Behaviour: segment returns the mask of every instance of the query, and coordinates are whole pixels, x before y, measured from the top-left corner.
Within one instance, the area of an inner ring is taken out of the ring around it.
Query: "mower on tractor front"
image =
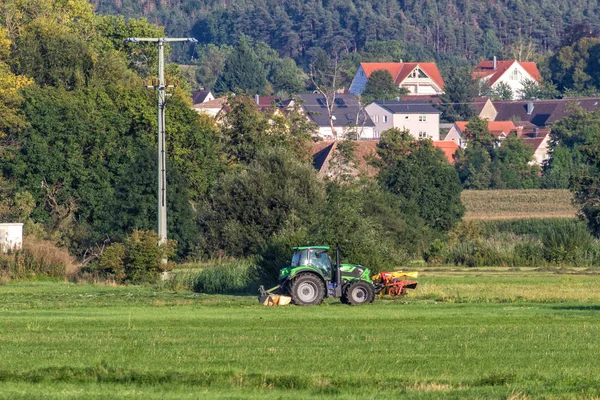
[[[267,291],[261,285],[259,301],[266,305],[283,305],[291,302],[296,305],[306,306],[320,304],[325,297],[340,298],[342,303],[352,305],[358,305],[373,302],[375,295],[383,291],[390,294],[390,285],[396,285],[395,281],[379,279],[381,274],[377,275],[376,283],[371,278],[369,269],[363,266],[354,264],[342,264],[340,260],[340,253],[339,248],[336,249],[335,264],[331,259],[328,253],[330,249],[329,246],[307,246],[303,247],[294,247],[291,265],[280,270],[278,285]],[[416,282],[407,288],[416,288]],[[396,288],[391,291],[396,293]]]

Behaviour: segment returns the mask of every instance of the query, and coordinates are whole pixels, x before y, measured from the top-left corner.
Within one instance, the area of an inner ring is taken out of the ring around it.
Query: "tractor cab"
[[[300,247],[294,248],[294,251],[290,267],[292,269],[304,267],[308,267],[316,269],[324,278],[330,280],[332,277],[332,269],[334,265],[328,253],[330,247],[326,246],[317,246],[315,247]]]

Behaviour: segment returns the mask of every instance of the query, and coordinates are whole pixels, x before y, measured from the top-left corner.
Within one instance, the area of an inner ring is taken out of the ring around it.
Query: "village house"
[[[375,124],[374,137],[379,138],[382,132],[390,128],[407,129],[417,139],[430,139],[434,141],[439,141],[440,123],[439,124],[441,112],[430,104],[420,101],[411,101],[394,100],[390,101],[376,101],[365,108],[367,113]]]
[[[192,109],[201,114],[205,114],[215,118],[224,111],[224,109],[226,102],[226,98],[217,98],[197,104],[192,105]]]
[[[313,143],[313,166],[318,172],[320,177],[336,178],[341,172],[353,176],[357,176],[361,175],[370,177],[374,177],[378,174],[379,170],[371,161],[379,158],[377,151],[378,140],[373,140],[369,141],[357,141],[353,149],[353,161],[348,164],[340,165],[336,158],[337,141],[321,141]],[[442,151],[448,162],[454,164],[454,155],[459,148],[454,142],[434,141],[433,145]]]
[[[517,126],[511,121],[488,121],[488,131],[499,141],[504,139],[511,133],[516,133]],[[465,136],[465,132],[470,121],[456,121],[451,128],[444,139],[444,141],[450,141],[456,143],[461,148],[466,148],[467,140]]]
[[[540,82],[541,76],[536,64],[533,62],[521,62],[514,60],[496,60],[495,56],[493,61],[483,61],[479,62],[473,71],[472,75],[474,79],[478,79],[482,85],[491,89],[496,89],[501,84],[507,85],[512,91],[513,100],[520,99],[525,81]]]
[[[297,95],[301,101],[301,106],[308,119],[316,124],[318,128],[318,136],[327,140],[336,140],[348,138],[362,140],[375,138],[374,131],[375,126],[373,122],[359,102],[357,97],[352,94],[347,94],[337,93],[332,103],[331,112],[328,108],[328,101],[323,95],[315,93],[306,93]]]
[[[393,62],[389,63],[361,63],[351,84],[349,91],[356,95],[361,95],[365,88],[368,79],[375,70],[386,70],[391,74],[395,84],[402,88],[406,88],[411,96],[423,96],[439,95],[443,94],[444,82],[440,73],[435,63],[429,62],[420,63],[416,62]]]
[[[498,145],[511,134],[518,136],[523,142],[532,147],[534,152],[533,157],[533,164],[541,165],[550,158],[549,149],[550,130],[546,128],[540,128],[529,122],[525,121],[520,122],[508,121],[488,121],[488,129],[491,135],[496,138]],[[464,149],[467,145],[467,139],[465,135],[469,121],[456,121],[444,139],[445,142],[451,142]]]
[[[204,103],[210,101],[215,100],[214,96],[210,90],[200,89],[201,90],[192,91],[192,104],[195,105]]]

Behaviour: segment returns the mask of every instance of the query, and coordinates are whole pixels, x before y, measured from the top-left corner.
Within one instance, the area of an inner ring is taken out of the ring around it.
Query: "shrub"
[[[136,230],[127,238],[123,244],[115,243],[108,247],[100,257],[96,265],[96,269],[112,277],[119,282],[137,283],[152,282],[156,281],[160,276],[164,272],[172,269],[172,263],[163,264],[163,260],[172,257],[175,252],[175,241],[169,240],[164,244],[158,245],[158,235],[152,231],[144,231]]]
[[[568,261],[577,263],[582,261],[582,259],[590,247],[593,241],[591,234],[587,227],[581,223],[563,223],[559,225],[548,227],[544,232],[541,238],[544,248],[544,253],[546,260],[553,262],[559,262]]]
[[[194,291],[209,294],[237,294],[254,292],[257,288],[254,282],[256,264],[250,259],[238,260],[228,261],[204,268],[197,277],[194,283]]]
[[[44,276],[58,278],[66,277],[75,274],[78,268],[73,258],[66,249],[57,247],[52,241],[37,239],[31,236],[27,236],[24,241],[22,249],[11,254],[4,254],[0,256],[0,274],[6,279],[30,278],[34,276]]]
[[[444,241],[439,239],[435,239],[431,244],[429,248],[424,252],[423,257],[426,262],[436,264],[440,264],[445,262],[447,257],[450,250],[449,245]]]

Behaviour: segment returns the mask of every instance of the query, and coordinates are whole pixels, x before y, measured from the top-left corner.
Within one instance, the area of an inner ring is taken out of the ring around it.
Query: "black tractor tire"
[[[343,294],[341,299],[342,303],[352,305],[352,306],[371,303],[374,301],[375,295],[375,291],[373,285],[368,282],[362,281],[357,281],[347,286]]]
[[[296,305],[302,306],[317,305],[321,304],[325,295],[325,286],[322,280],[314,274],[310,273],[303,273],[300,274],[292,280],[289,286],[289,294],[292,298],[292,302]]]

